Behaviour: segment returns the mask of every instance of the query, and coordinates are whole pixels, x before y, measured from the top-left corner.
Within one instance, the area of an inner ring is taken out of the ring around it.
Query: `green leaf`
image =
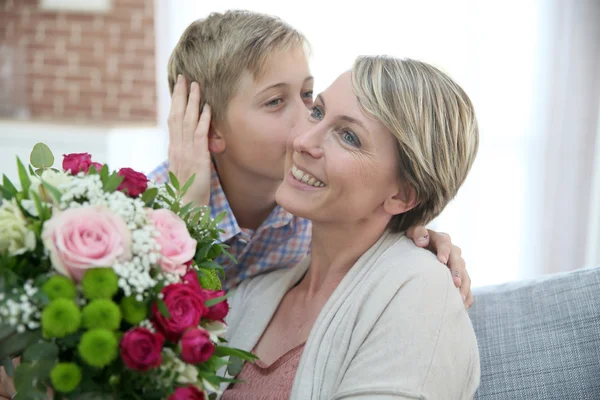
[[[7,339],[0,342],[0,359],[7,356],[14,357],[18,356],[22,353],[25,348],[41,339],[41,330],[35,331],[26,331],[22,333],[15,334]]]
[[[59,349],[57,345],[53,343],[45,342],[39,342],[28,347],[23,353],[22,358],[24,362],[45,360],[50,361],[56,361],[59,353]]]
[[[208,400],[216,400],[218,395],[216,394],[218,393],[211,393],[208,398]]]
[[[221,246],[217,243],[215,243],[210,249],[207,255],[208,258],[213,259],[217,258],[222,252],[223,251]]]
[[[231,376],[237,376],[241,371],[243,367],[244,361],[238,357],[232,356],[229,360],[229,365],[227,369],[228,374]]]
[[[235,257],[230,253],[227,250],[223,249],[222,248],[223,255],[224,253],[226,257],[230,259],[233,263],[237,264],[237,261]]]
[[[226,295],[219,297],[207,300],[205,302],[206,307],[210,308],[211,307],[224,301],[228,298],[230,293],[227,293]]]
[[[1,361],[2,366],[3,366],[6,373],[9,377],[13,377],[15,368],[13,362],[11,358],[7,356],[8,357],[4,357]]]
[[[37,175],[37,172],[34,171],[31,165],[29,165],[28,168],[29,172],[31,176]]]
[[[30,162],[34,167],[43,169],[51,167],[54,163],[54,157],[52,153],[48,146],[43,143],[37,143],[34,147],[30,155]]]
[[[59,204],[62,196],[62,195],[60,191],[57,188],[43,180],[42,179],[42,183],[45,188],[50,191],[50,192],[55,199]]]
[[[38,194],[34,192],[30,192],[33,199],[39,217],[42,222],[43,222],[50,218],[50,212],[48,208],[42,204]]]
[[[103,190],[106,192],[111,193],[115,191],[117,189],[124,179],[124,177],[120,176],[115,173],[113,173],[106,181],[103,186]]]
[[[216,226],[217,225],[224,219],[227,214],[225,211],[222,212],[218,214],[217,214],[213,222]]]
[[[187,204],[179,211],[179,215],[185,219],[186,219],[187,215],[192,208],[194,207],[194,203],[191,202]]]
[[[195,180],[196,174],[194,173],[186,182],[182,188],[181,187],[180,193],[182,197],[186,194],[189,188]]]
[[[87,175],[95,175],[99,174],[99,172],[96,167],[95,165],[91,165],[88,170]]]
[[[175,190],[180,191],[180,184],[178,179],[175,174],[173,174],[170,170],[169,173],[169,180]]]
[[[165,318],[169,319],[171,318],[170,313],[166,305],[162,299],[158,299],[156,300],[157,306],[160,312]]]
[[[150,188],[145,191],[142,195],[141,199],[146,205],[147,206],[151,206],[155,200],[159,192],[158,188]]]
[[[100,175],[102,183],[105,184],[107,181],[109,177],[109,170],[107,165],[105,163],[100,170]]]
[[[217,345],[213,354],[218,357],[232,356],[237,357],[243,360],[255,360],[259,358],[252,353],[237,349],[225,346],[221,346]]]
[[[165,184],[165,188],[170,196],[174,199],[176,199],[176,195],[173,189],[170,184]]]
[[[14,196],[18,193],[18,191],[14,185],[12,183],[9,178],[5,175],[3,175],[3,185],[6,190]]]
[[[31,185],[31,181],[26,169],[18,157],[17,160],[17,164],[19,177],[21,184],[22,191],[25,195],[26,199],[28,196],[29,189]]]
[[[13,326],[6,323],[2,323],[1,325],[0,323],[0,343],[6,338],[16,333],[16,330]]]

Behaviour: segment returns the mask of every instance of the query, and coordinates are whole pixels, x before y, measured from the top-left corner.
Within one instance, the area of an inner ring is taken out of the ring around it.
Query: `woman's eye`
[[[308,99],[312,100],[313,98],[313,91],[311,90],[309,91],[307,91],[302,94],[303,99]]]
[[[279,105],[283,102],[283,99],[279,98],[271,100],[267,104],[266,102],[266,106],[271,107],[275,107]]]
[[[323,111],[320,106],[315,106],[311,108],[310,116],[313,118],[320,121],[321,120],[323,119],[324,115]]]
[[[357,136],[352,132],[347,130],[342,132],[342,136],[344,141],[355,147],[360,147],[361,143]]]

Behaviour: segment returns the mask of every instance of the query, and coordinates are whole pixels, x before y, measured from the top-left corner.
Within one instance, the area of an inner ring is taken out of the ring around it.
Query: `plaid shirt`
[[[311,236],[311,226],[310,221],[292,215],[278,205],[256,231],[240,227],[230,207],[222,187],[215,167],[211,166],[211,187],[210,202],[211,216],[214,217],[224,211],[226,215],[219,226],[224,230],[221,240],[230,246],[229,252],[237,259],[238,264],[234,263],[223,254],[213,261],[223,266],[227,277],[223,283],[225,290],[233,288],[243,280],[272,270],[292,267],[308,254]],[[149,174],[148,178],[157,183],[163,183],[168,181],[169,162],[165,161]]]

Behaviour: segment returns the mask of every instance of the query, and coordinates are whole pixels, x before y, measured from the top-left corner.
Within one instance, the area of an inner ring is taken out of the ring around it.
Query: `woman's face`
[[[397,211],[394,207],[400,188],[397,176],[396,140],[381,123],[363,112],[353,91],[351,72],[341,75],[327,90],[317,97],[306,119],[296,126],[288,147],[286,162],[286,175],[276,194],[276,201],[291,213],[315,222],[360,225],[377,218],[386,224]]]

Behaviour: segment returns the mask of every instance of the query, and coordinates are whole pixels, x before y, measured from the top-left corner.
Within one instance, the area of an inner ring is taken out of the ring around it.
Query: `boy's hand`
[[[182,185],[195,173],[194,182],[188,190],[183,199],[184,203],[192,202],[199,206],[209,204],[210,196],[211,158],[208,146],[208,136],[210,128],[211,116],[210,106],[206,103],[201,114],[199,109],[201,100],[200,87],[196,82],[192,82],[190,92],[188,97],[188,85],[186,79],[179,74],[172,96],[170,112],[168,119],[169,135],[170,139],[168,153],[170,169],[176,176]]]
[[[451,272],[455,286],[459,288],[466,308],[471,307],[474,301],[471,289],[471,281],[467,271],[465,262],[461,255],[461,249],[452,243],[449,235],[429,230],[422,226],[410,228],[407,232],[407,236],[412,239],[417,246],[425,248],[436,254],[439,261],[447,265]]]

